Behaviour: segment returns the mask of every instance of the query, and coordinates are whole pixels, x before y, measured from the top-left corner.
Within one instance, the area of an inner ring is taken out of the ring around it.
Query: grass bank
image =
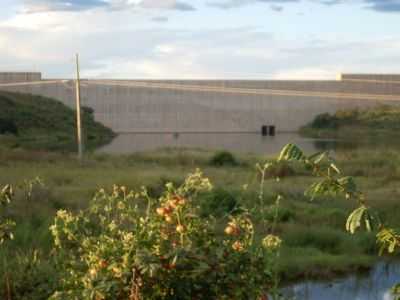
[[[309,124],[301,129],[301,133],[307,136],[318,138],[337,138],[347,140],[365,140],[384,141],[388,139],[397,137],[400,129],[400,106],[391,106],[381,105],[365,109],[340,110],[333,114],[325,113],[319,115]]]
[[[4,92],[0,91],[0,144],[13,148],[21,148],[37,150],[61,151],[68,152],[76,149],[75,120],[75,111],[58,101],[50,98],[25,94]],[[115,135],[112,131],[94,120],[92,108],[83,107],[82,117],[84,130],[84,139],[87,148],[91,149],[110,142]]]
[[[306,187],[315,180],[304,170],[295,166],[282,165],[267,174],[267,179],[263,188],[264,198],[258,198],[260,180],[255,167],[256,162],[264,162],[271,158],[259,156],[235,156],[233,163],[231,158],[226,161],[226,153],[222,163],[215,159],[215,154],[210,151],[166,149],[161,151],[120,156],[102,154],[89,156],[84,163],[79,163],[74,157],[65,154],[0,148],[0,184],[10,183],[17,184],[38,175],[45,182],[45,187],[37,187],[28,202],[21,193],[6,213],[18,222],[14,241],[1,249],[0,256],[9,258],[0,265],[0,277],[5,275],[6,269],[17,269],[23,274],[27,272],[18,261],[35,256],[48,261],[52,245],[48,228],[57,209],[65,208],[76,210],[85,207],[98,188],[110,188],[114,184],[124,185],[135,190],[147,185],[150,194],[157,196],[167,181],[180,183],[186,174],[200,167],[215,185],[214,190],[200,198],[200,204],[204,214],[214,214],[223,224],[225,214],[235,207],[245,207],[254,213],[257,231],[263,233],[263,224],[274,221],[275,210],[264,209],[275,203],[277,193],[284,195],[279,207],[277,232],[284,240],[279,266],[282,277],[286,282],[303,278],[326,278],[358,270],[364,270],[376,262],[377,254],[374,234],[363,233],[351,236],[345,232],[344,225],[348,213],[354,209],[354,203],[343,199],[321,198],[312,201],[303,194]],[[400,210],[398,181],[400,177],[400,154],[396,151],[360,149],[336,152],[339,167],[343,167],[343,173],[354,176],[368,198],[368,202],[376,208],[383,220],[393,227],[400,227]],[[38,278],[56,278],[57,272],[48,264],[44,264],[44,270],[35,270],[38,274],[15,279],[27,287],[37,285]],[[40,280],[43,289],[51,289],[51,282]],[[283,178],[279,182],[275,179],[277,175]]]

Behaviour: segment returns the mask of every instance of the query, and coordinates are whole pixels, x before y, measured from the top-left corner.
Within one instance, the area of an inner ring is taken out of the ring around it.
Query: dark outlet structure
[[[271,125],[267,126],[268,125],[263,125],[261,128],[261,132],[262,136],[275,136],[276,132],[276,128],[275,125]]]
[[[276,130],[275,131],[275,127],[276,126],[272,125],[268,127],[268,134],[271,136],[275,136]]]
[[[261,127],[261,130],[262,136],[267,136],[268,134],[268,126],[264,125]]]

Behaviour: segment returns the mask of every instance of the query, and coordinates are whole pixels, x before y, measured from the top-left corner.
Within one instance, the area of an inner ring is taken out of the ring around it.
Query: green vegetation
[[[215,154],[210,160],[210,164],[213,166],[234,166],[238,165],[237,159],[235,158],[233,154],[227,151],[222,151],[215,153]]]
[[[89,299],[161,299],[169,296],[181,299],[192,299],[197,297],[245,299],[260,298],[265,290],[274,291],[277,273],[284,283],[305,278],[329,278],[347,273],[367,270],[377,261],[377,253],[400,251],[400,211],[398,181],[400,177],[400,153],[387,147],[337,150],[335,154],[336,162],[323,154],[308,157],[292,144],[285,148],[279,160],[262,156],[236,155],[226,151],[214,153],[208,151],[167,149],[161,151],[117,156],[90,153],[82,164],[66,151],[74,149],[74,111],[51,99],[26,95],[0,92],[0,130],[0,240],[0,299],[22,299]],[[333,115],[325,114],[319,116],[302,132],[314,136],[354,139],[359,135],[368,138],[386,140],[400,130],[400,108],[381,106],[365,110],[340,111]],[[84,125],[91,134],[85,140],[92,148],[108,141],[114,136],[111,131],[94,121],[92,111],[84,108]],[[187,178],[196,168],[200,168],[213,184],[196,172]],[[367,231],[354,235],[348,234],[363,226]]]
[[[4,92],[0,92],[0,143],[11,148],[16,148],[21,147],[26,149],[60,151],[67,152],[75,150],[76,146],[75,121],[75,111],[58,101],[40,96],[36,96],[25,94]],[[93,111],[89,108],[84,107],[82,115],[84,131],[86,134],[84,135],[86,147],[90,149],[110,142],[114,135],[112,131],[94,120]]]
[[[325,113],[317,116],[308,126],[306,126],[301,130],[303,134],[314,137],[329,137],[353,140],[354,138],[359,139],[378,138],[382,140],[382,136],[397,135],[400,129],[400,106],[386,106],[382,105],[362,110],[357,109],[347,110],[342,110],[338,111],[334,114]]]
[[[212,190],[211,183],[199,170],[185,178],[183,185],[176,187],[170,183],[166,185],[165,190],[158,199],[151,198],[146,191],[130,191],[124,186],[116,186],[109,192],[102,189],[96,193],[88,209],[77,214],[73,214],[64,210],[59,211],[51,228],[64,279],[62,284],[51,299],[122,299],[258,299],[271,289],[273,261],[280,244],[279,237],[268,235],[262,239],[255,239],[253,224],[249,215],[245,213],[229,218],[224,235],[219,235],[214,218],[210,215],[200,219],[195,200],[199,194]]]
[[[204,218],[214,214],[221,233],[227,222],[227,215],[239,213],[244,207],[252,214],[255,230],[262,234],[256,238],[264,237],[271,225],[277,221],[274,232],[282,237],[283,242],[277,267],[285,282],[302,278],[312,278],[330,277],[354,271],[365,270],[376,261],[378,251],[375,240],[375,232],[350,236],[345,230],[346,217],[358,206],[344,197],[339,198],[329,195],[319,196],[310,202],[310,196],[305,196],[304,191],[315,179],[301,165],[283,162],[271,165],[264,173],[264,185],[260,188],[262,177],[255,167],[257,162],[273,161],[264,157],[236,155],[237,165],[223,167],[210,165],[214,152],[167,149],[151,153],[140,153],[124,156],[92,155],[81,165],[74,157],[57,153],[34,152],[20,149],[0,149],[0,185],[10,183],[15,185],[29,178],[40,177],[45,185],[34,185],[29,198],[21,190],[15,193],[14,201],[7,208],[4,215],[18,224],[14,232],[15,240],[7,243],[0,249],[0,256],[10,258],[0,263],[0,278],[8,278],[11,292],[18,293],[14,299],[32,299],[29,287],[38,286],[54,291],[59,272],[51,262],[55,257],[51,255],[52,238],[48,229],[58,208],[75,211],[88,208],[88,200],[102,187],[109,189],[115,184],[138,191],[143,186],[147,186],[152,198],[161,197],[167,182],[173,182],[177,187],[184,182],[184,175],[199,167],[214,185],[214,190],[202,193],[195,199],[200,207],[200,213]],[[337,165],[341,166],[344,174],[353,175],[368,198],[368,203],[376,209],[385,224],[400,227],[397,180],[400,178],[400,155],[397,151],[364,149],[360,150],[345,150],[336,153]],[[22,270],[21,275],[7,273],[11,270]],[[275,197],[282,194],[282,199],[277,203]],[[8,293],[6,289],[1,291],[2,295]]]

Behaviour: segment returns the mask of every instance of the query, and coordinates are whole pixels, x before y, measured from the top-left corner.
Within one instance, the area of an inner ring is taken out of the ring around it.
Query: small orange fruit
[[[107,261],[103,260],[102,259],[99,263],[99,267],[102,268],[102,269],[107,267],[108,265]]]
[[[184,226],[180,225],[179,224],[176,228],[176,231],[181,234],[184,233],[185,229]]]
[[[163,209],[165,210],[165,214],[171,214],[173,210],[174,209],[170,206],[167,206]]]
[[[226,227],[224,231],[225,233],[225,234],[229,235],[233,235],[234,231],[234,228],[233,227],[229,225],[229,226]]]
[[[240,229],[236,224],[230,223],[229,224],[225,229],[225,233],[228,235],[238,236],[240,233]]]
[[[243,244],[239,241],[237,241],[233,243],[232,246],[233,250],[237,251],[239,252],[244,250]]]
[[[168,203],[171,207],[175,209],[176,208],[178,207],[179,201],[176,199],[172,199],[174,200],[169,200]]]
[[[164,216],[166,212],[165,210],[166,209],[162,207],[158,207],[156,210],[157,214],[161,216]]]
[[[97,274],[97,270],[94,268],[92,268],[92,270],[91,268],[89,272],[91,277],[95,277]]]

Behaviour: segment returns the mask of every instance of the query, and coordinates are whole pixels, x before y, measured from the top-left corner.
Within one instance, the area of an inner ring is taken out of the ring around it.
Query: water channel
[[[393,300],[396,298],[391,294],[391,289],[395,284],[400,282],[400,263],[396,263],[380,262],[369,272],[365,274],[352,275],[339,279],[327,282],[321,281],[307,281],[296,284],[283,289],[283,295],[289,299],[300,300]]]

